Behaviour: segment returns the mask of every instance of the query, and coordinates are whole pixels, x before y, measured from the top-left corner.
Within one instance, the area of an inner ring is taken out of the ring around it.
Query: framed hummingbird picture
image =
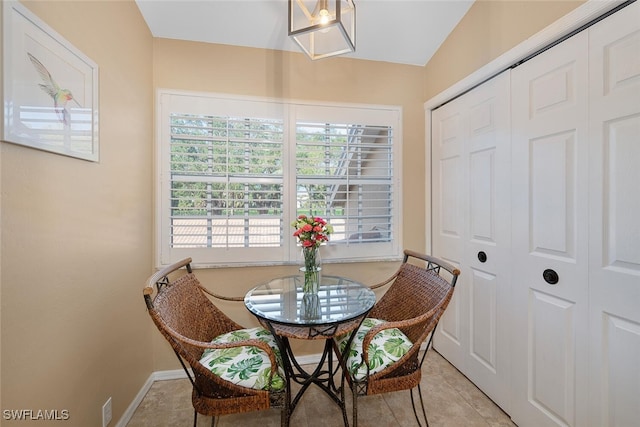
[[[17,1],[3,1],[4,81],[4,141],[91,161],[99,162],[98,103],[98,67],[95,63]]]

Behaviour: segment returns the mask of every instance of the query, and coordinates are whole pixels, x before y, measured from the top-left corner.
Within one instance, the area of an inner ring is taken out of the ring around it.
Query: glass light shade
[[[313,60],[339,55],[355,51],[355,6],[352,0],[289,0],[289,34],[305,53]]]

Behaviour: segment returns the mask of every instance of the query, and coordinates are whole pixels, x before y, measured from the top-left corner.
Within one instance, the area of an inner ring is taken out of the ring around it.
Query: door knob
[[[477,255],[478,259],[481,263],[483,263],[487,261],[487,256],[485,252],[483,251],[479,251]]]
[[[559,276],[558,275],[554,270],[550,269],[546,269],[543,273],[543,277],[545,281],[549,284],[553,285],[557,284],[559,280]]]

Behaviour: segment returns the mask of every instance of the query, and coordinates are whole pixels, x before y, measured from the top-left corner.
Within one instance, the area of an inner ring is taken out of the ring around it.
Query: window
[[[165,265],[188,256],[201,266],[295,263],[300,254],[290,224],[298,214],[317,215],[325,218],[335,227],[330,242],[323,250],[323,260],[358,260],[395,258],[399,256],[399,183],[394,171],[398,171],[400,110],[395,107],[360,107],[319,105],[163,91],[159,95],[159,132],[158,169],[159,175],[158,220],[159,264]]]

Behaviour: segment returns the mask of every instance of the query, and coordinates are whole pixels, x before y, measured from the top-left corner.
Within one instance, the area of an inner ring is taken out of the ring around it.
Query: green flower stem
[[[304,280],[303,291],[305,294],[318,293],[319,277],[320,273],[319,270],[313,270],[311,271],[305,271],[304,276]]]
[[[304,278],[303,293],[317,293],[320,279],[320,269],[318,263],[318,257],[319,247],[303,247],[303,252],[305,267]]]
[[[317,294],[305,294],[302,301],[301,314],[305,319],[319,319],[321,316],[319,299]]]

